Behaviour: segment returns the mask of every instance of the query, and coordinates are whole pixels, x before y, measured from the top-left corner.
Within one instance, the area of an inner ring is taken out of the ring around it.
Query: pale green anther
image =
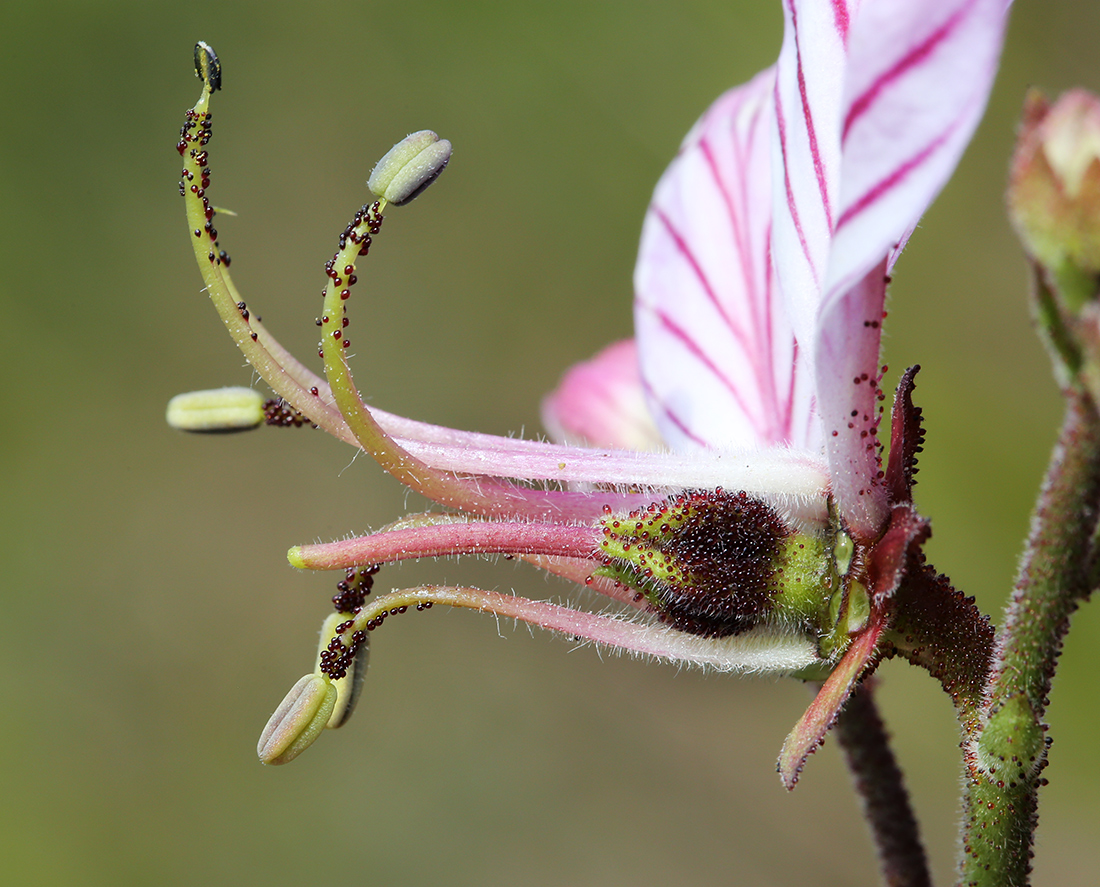
[[[264,398],[260,393],[252,389],[241,387],[227,387],[218,389],[189,392],[172,397],[167,406],[166,419],[168,424],[178,430],[202,433],[221,433],[248,430],[264,424]]]
[[[335,729],[344,725],[350,717],[360,696],[369,660],[369,633],[356,652],[351,669],[345,677],[332,682],[337,691],[336,703],[326,724],[326,728]],[[325,621],[321,629],[317,660],[319,669],[321,654],[326,650],[331,639],[337,634],[336,627],[352,617],[349,613],[332,613]]]
[[[376,165],[367,182],[368,188],[376,195],[391,204],[401,206],[413,200],[439,176],[450,159],[452,148],[449,140],[441,140],[435,132],[425,130],[411,134],[393,147]]]
[[[337,689],[329,679],[322,675],[310,674],[304,676],[296,683],[270,718],[261,735],[257,748],[259,759],[266,764],[282,764],[290,761],[311,745],[323,731],[335,707],[337,696]]]

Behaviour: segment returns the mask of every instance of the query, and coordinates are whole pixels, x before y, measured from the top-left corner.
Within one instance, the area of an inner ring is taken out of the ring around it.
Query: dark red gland
[[[778,589],[776,564],[783,540],[790,532],[771,505],[744,492],[730,493],[718,490],[686,493],[661,503],[654,509],[643,509],[630,515],[624,526],[635,525],[635,532],[622,535],[637,537],[628,563],[661,621],[679,630],[707,637],[722,637],[743,633],[758,625],[772,609]]]

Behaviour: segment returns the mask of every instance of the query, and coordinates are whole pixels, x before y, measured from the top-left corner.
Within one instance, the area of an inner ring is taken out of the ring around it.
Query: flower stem
[[[928,887],[931,883],[926,856],[901,772],[889,744],[889,738],[874,702],[872,681],[866,681],[854,689],[836,724],[837,737],[844,751],[877,849],[884,880],[889,887]]]
[[[1046,764],[1047,728],[1043,721],[1052,679],[1071,615],[1091,591],[1090,567],[1100,501],[1100,417],[1091,398],[1076,386],[1068,390],[1065,420],[1038,499],[1017,582],[996,642],[993,668],[987,685],[984,718],[979,731],[970,732],[967,753],[968,773],[964,796],[963,853],[960,863],[960,883],[980,887],[1028,884],[1039,789],[1045,782],[1040,775]]]

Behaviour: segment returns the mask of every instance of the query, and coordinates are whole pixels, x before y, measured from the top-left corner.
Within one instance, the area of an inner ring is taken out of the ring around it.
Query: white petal
[[[769,252],[771,200],[770,175],[770,124],[773,72],[765,71],[748,84],[724,94],[689,133],[679,153],[659,182],[646,217],[635,278],[635,322],[642,374],[652,413],[667,443],[675,449],[736,448],[785,444],[816,451],[821,439],[813,417],[809,367],[796,346],[788,319],[778,300]]]

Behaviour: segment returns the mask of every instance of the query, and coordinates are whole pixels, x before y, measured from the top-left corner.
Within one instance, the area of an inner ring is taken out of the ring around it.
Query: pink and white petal
[[[774,72],[765,71],[748,84],[723,94],[686,137],[681,150],[659,182],[645,220],[635,278],[635,323],[641,372],[651,411],[665,441],[674,449],[739,448],[785,444],[816,451],[821,440],[812,413],[812,382],[809,366],[797,348],[787,316],[778,301],[770,254],[771,185],[770,125]]]
[[[543,423],[553,440],[561,444],[633,450],[657,450],[663,448],[663,442],[646,404],[641,381],[636,346],[634,340],[624,340],[608,346],[593,358],[569,369],[556,389],[542,403]]]
[[[879,354],[888,258],[880,258],[879,263],[840,298],[823,307],[815,355],[818,383],[818,402],[822,417],[826,458],[830,466],[833,496],[838,511],[853,535],[865,541],[876,539],[884,527],[889,513],[886,489],[881,481],[877,432],[882,399],[879,384]]]
[[[921,3],[866,0],[851,24],[841,135],[841,187],[825,290],[825,301],[838,298],[902,241],[950,176],[983,113],[997,66],[1010,4],[1004,0],[925,0]]]
[[[775,94],[773,193],[774,228],[772,238],[775,262],[784,299],[791,316],[796,338],[808,350],[812,349],[820,296],[827,275],[830,245],[836,220],[841,175],[840,130],[850,29],[861,8],[859,2],[808,0],[784,0],[785,35],[777,67]]]
[[[769,501],[790,520],[818,528],[827,522],[828,468],[820,455],[784,448],[735,452],[718,450],[684,454],[574,448],[544,443],[540,449],[515,449],[502,437],[502,446],[454,446],[397,440],[407,451],[430,468],[485,477],[545,480],[570,487],[580,484],[648,492],[606,492],[590,497],[590,510],[597,513],[605,502],[627,510],[651,503],[655,493],[722,487],[749,492]],[[533,495],[551,502],[558,496],[563,520],[581,509],[584,494],[561,491],[543,491],[515,487],[516,500]]]

